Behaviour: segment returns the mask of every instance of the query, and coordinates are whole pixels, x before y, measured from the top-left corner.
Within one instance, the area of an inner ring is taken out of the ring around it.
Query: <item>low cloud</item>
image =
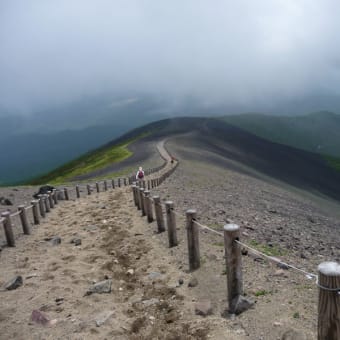
[[[339,92],[340,62],[339,21],[336,17],[340,9],[340,2],[333,0],[316,0],[242,1],[217,0],[213,2],[194,0],[165,2],[146,0],[74,0],[46,1],[2,0],[0,6],[0,107],[11,112],[30,112],[78,100],[84,96],[93,96],[104,93],[131,98],[140,93],[171,98],[175,101],[184,98],[194,98],[206,106],[227,104],[232,107],[249,108],[272,107],[278,102],[295,101],[308,96],[337,96]]]

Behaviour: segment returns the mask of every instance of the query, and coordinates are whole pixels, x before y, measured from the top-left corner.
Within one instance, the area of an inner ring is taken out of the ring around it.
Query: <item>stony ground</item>
[[[314,274],[318,264],[326,260],[340,260],[339,235],[340,221],[336,214],[338,205],[306,195],[302,196],[256,175],[243,174],[220,166],[221,161],[200,150],[194,150],[172,140],[168,146],[181,161],[175,173],[151,194],[160,194],[162,201],[173,200],[175,205],[179,246],[168,249],[167,233],[157,234],[155,222],[148,224],[134,206],[130,189],[123,188],[60,203],[39,227],[34,227],[33,235],[17,238],[17,248],[3,248],[0,259],[0,287],[17,274],[23,276],[23,285],[14,291],[1,291],[0,309],[1,339],[205,339],[316,339],[317,313],[317,289],[314,281],[291,269],[285,270],[250,253],[243,255],[244,293],[256,303],[253,308],[236,317],[221,318],[226,306],[226,283],[223,238],[203,229],[200,234],[201,268],[189,274],[185,229],[185,211],[190,208],[197,209],[199,222],[219,231],[225,223],[234,222],[241,226],[243,242]],[[57,320],[53,326],[42,326],[29,320],[33,310],[41,310],[52,320]],[[87,293],[95,283],[107,281],[111,284],[111,293]],[[212,307],[212,314],[205,317],[194,314],[197,303]],[[51,239],[55,236],[61,237],[61,244],[52,245]],[[75,238],[81,240],[81,244],[71,243]]]

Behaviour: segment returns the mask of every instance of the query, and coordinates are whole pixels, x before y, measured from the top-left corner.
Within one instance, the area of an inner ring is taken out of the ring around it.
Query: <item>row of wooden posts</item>
[[[319,305],[318,312],[318,340],[340,340],[340,264],[333,262],[324,262],[318,266]],[[242,258],[241,246],[238,242],[240,239],[240,227],[235,224],[226,224],[223,229],[224,231],[224,242],[226,263],[227,285],[227,299],[228,303],[227,312],[233,314],[238,314],[244,311],[253,305],[251,301],[243,297],[243,291]],[[164,202],[167,229],[165,224],[160,196],[157,195],[151,196],[150,188],[146,189],[137,183],[133,183],[132,188],[133,198],[136,208],[141,211],[142,216],[146,216],[149,223],[154,222],[154,213],[156,220],[158,233],[168,231],[168,241],[169,247],[174,247],[178,245],[176,219],[173,201],[168,200]],[[199,235],[200,224],[197,221],[197,212],[193,209],[186,210],[186,226],[188,253],[189,270],[194,271],[200,267],[200,258]]]
[[[63,189],[57,189],[47,192],[47,194],[39,195],[39,199],[31,201],[31,205],[29,206],[22,205],[18,206],[18,211],[13,213],[7,211],[2,213],[0,219],[0,225],[3,225],[6,241],[8,246],[13,247],[15,246],[15,236],[13,230],[12,218],[19,216],[20,218],[23,234],[27,235],[31,234],[31,224],[28,217],[27,212],[32,209],[33,224],[36,225],[40,224],[40,219],[47,216],[45,215],[51,211],[61,198],[67,201],[70,199],[70,192],[73,188],[65,188]],[[130,175],[132,176],[121,178],[101,181],[95,183],[96,191],[98,194],[100,191],[100,185],[103,184],[103,190],[107,192],[110,182],[112,189],[113,189],[131,184],[135,179],[135,175]],[[166,173],[158,178],[140,182],[140,185],[150,187],[154,187],[159,185],[166,175]],[[161,170],[169,163],[165,162],[161,165],[144,171],[145,175],[148,176]],[[77,184],[74,188],[77,198],[81,198],[81,186]],[[87,194],[91,195],[93,189],[91,184],[86,185]]]

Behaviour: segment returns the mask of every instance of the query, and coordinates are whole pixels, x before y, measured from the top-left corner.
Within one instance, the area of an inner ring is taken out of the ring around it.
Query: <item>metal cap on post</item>
[[[197,213],[195,209],[191,209],[186,211],[186,225],[187,233],[188,249],[189,265],[189,269],[190,271],[198,269],[200,266],[200,260],[199,237],[199,230],[197,224],[194,223],[194,221],[197,217]]]
[[[254,303],[247,299],[242,296],[243,292],[242,262],[241,248],[239,244],[235,241],[239,240],[240,236],[240,227],[235,224],[225,224],[224,227],[224,239],[226,262],[227,281],[228,297],[228,308],[225,313],[234,314],[239,314],[251,307]]]
[[[176,220],[175,215],[173,210],[174,206],[173,202],[171,201],[166,201],[165,204],[166,209],[167,225],[168,231],[169,247],[173,247],[178,245],[177,237],[176,224]]]

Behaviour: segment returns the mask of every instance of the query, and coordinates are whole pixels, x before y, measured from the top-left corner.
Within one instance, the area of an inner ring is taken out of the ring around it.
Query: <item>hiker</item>
[[[144,179],[144,172],[142,168],[143,167],[139,167],[139,170],[138,170],[136,175],[136,179],[140,181]]]

